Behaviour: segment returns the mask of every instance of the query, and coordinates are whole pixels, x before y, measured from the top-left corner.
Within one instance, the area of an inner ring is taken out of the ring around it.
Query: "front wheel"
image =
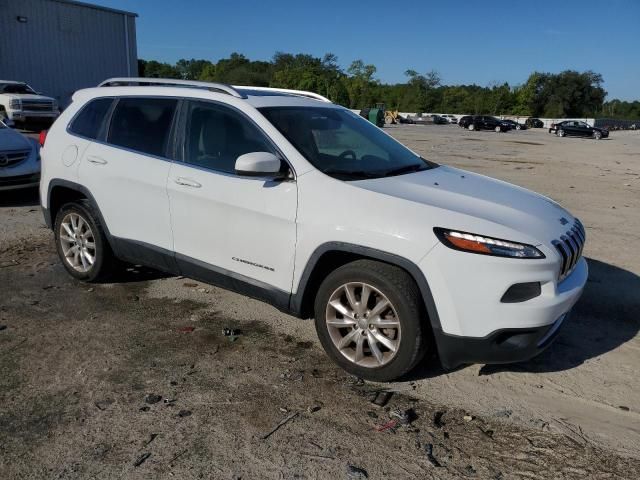
[[[386,264],[369,260],[358,260],[340,267],[327,276],[319,288],[315,302],[315,323],[318,336],[327,354],[339,365],[348,372],[370,381],[390,381],[400,377],[412,369],[424,356],[426,349],[423,321],[425,317],[419,289],[411,277],[402,269]]]
[[[106,278],[112,271],[115,260],[98,217],[89,203],[85,201],[67,203],[63,205],[56,216],[54,231],[58,254],[65,268],[70,275],[80,280],[90,282],[96,281]]]
[[[516,128],[516,130],[521,130],[521,126],[519,125],[517,125]]]
[[[557,132],[557,136],[562,137],[566,136],[565,135],[565,131],[562,129],[558,129]]]
[[[471,131],[475,130],[475,125],[472,123],[468,125],[468,129]]]
[[[496,126],[494,130],[495,130],[496,133],[500,133],[501,132],[501,128],[500,126]]]
[[[602,138],[602,133],[597,131],[594,131],[593,136],[594,139],[599,140]]]

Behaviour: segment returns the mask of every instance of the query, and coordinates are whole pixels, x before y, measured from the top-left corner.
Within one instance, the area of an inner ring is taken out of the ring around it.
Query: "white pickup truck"
[[[9,123],[18,122],[25,122],[31,120],[50,120],[51,122],[57,118],[60,113],[57,101],[53,98],[42,95],[38,93],[27,84],[23,82],[4,80],[0,80],[0,121],[8,119]]]

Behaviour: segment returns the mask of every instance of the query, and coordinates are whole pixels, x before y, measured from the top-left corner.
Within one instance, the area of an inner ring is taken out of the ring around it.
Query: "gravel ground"
[[[434,361],[424,363],[405,381],[382,385],[365,383],[349,376],[329,362],[316,341],[312,323],[287,317],[269,306],[186,278],[168,277],[148,269],[130,268],[109,284],[81,285],[66,275],[55,254],[51,233],[43,226],[36,191],[0,195],[0,329],[0,423],[0,478],[348,478],[350,466],[363,468],[371,478],[636,478],[640,475],[640,387],[636,370],[640,356],[640,258],[631,246],[640,235],[640,133],[615,131],[609,140],[560,139],[541,130],[503,133],[464,131],[454,126],[399,126],[387,130],[427,158],[499,178],[539,191],[562,203],[583,220],[589,236],[585,252],[592,272],[584,295],[555,344],[535,360],[515,365],[495,367],[475,365],[444,373]],[[235,338],[222,335],[225,326],[240,330]],[[392,393],[385,406],[371,402],[384,397],[381,392]]]

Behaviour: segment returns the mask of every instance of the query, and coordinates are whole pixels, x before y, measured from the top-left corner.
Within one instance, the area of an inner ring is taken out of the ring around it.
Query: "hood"
[[[28,138],[10,128],[0,128],[0,152],[3,152],[19,150],[30,150],[33,145]]]
[[[54,101],[55,99],[46,96],[34,94],[24,94],[10,93],[2,94],[7,96],[11,99],[19,99],[23,101],[27,100],[36,101]]]
[[[563,208],[551,199],[523,188],[505,182],[455,168],[444,166],[407,175],[352,182],[361,188],[450,212],[455,212],[462,215],[452,215],[437,226],[468,231],[481,235],[500,236],[499,231],[472,231],[476,222],[465,224],[469,217],[490,222],[521,233],[540,242],[544,242],[558,237],[568,230],[567,225],[573,224],[574,218]]]

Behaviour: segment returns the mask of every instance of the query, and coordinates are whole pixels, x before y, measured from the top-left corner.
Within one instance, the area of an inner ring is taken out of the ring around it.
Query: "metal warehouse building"
[[[135,20],[136,14],[70,0],[0,0],[0,79],[25,81],[37,91],[57,99],[61,106],[65,106],[69,103],[72,93],[79,89],[96,85],[108,77],[119,76],[137,76],[137,57]]]

